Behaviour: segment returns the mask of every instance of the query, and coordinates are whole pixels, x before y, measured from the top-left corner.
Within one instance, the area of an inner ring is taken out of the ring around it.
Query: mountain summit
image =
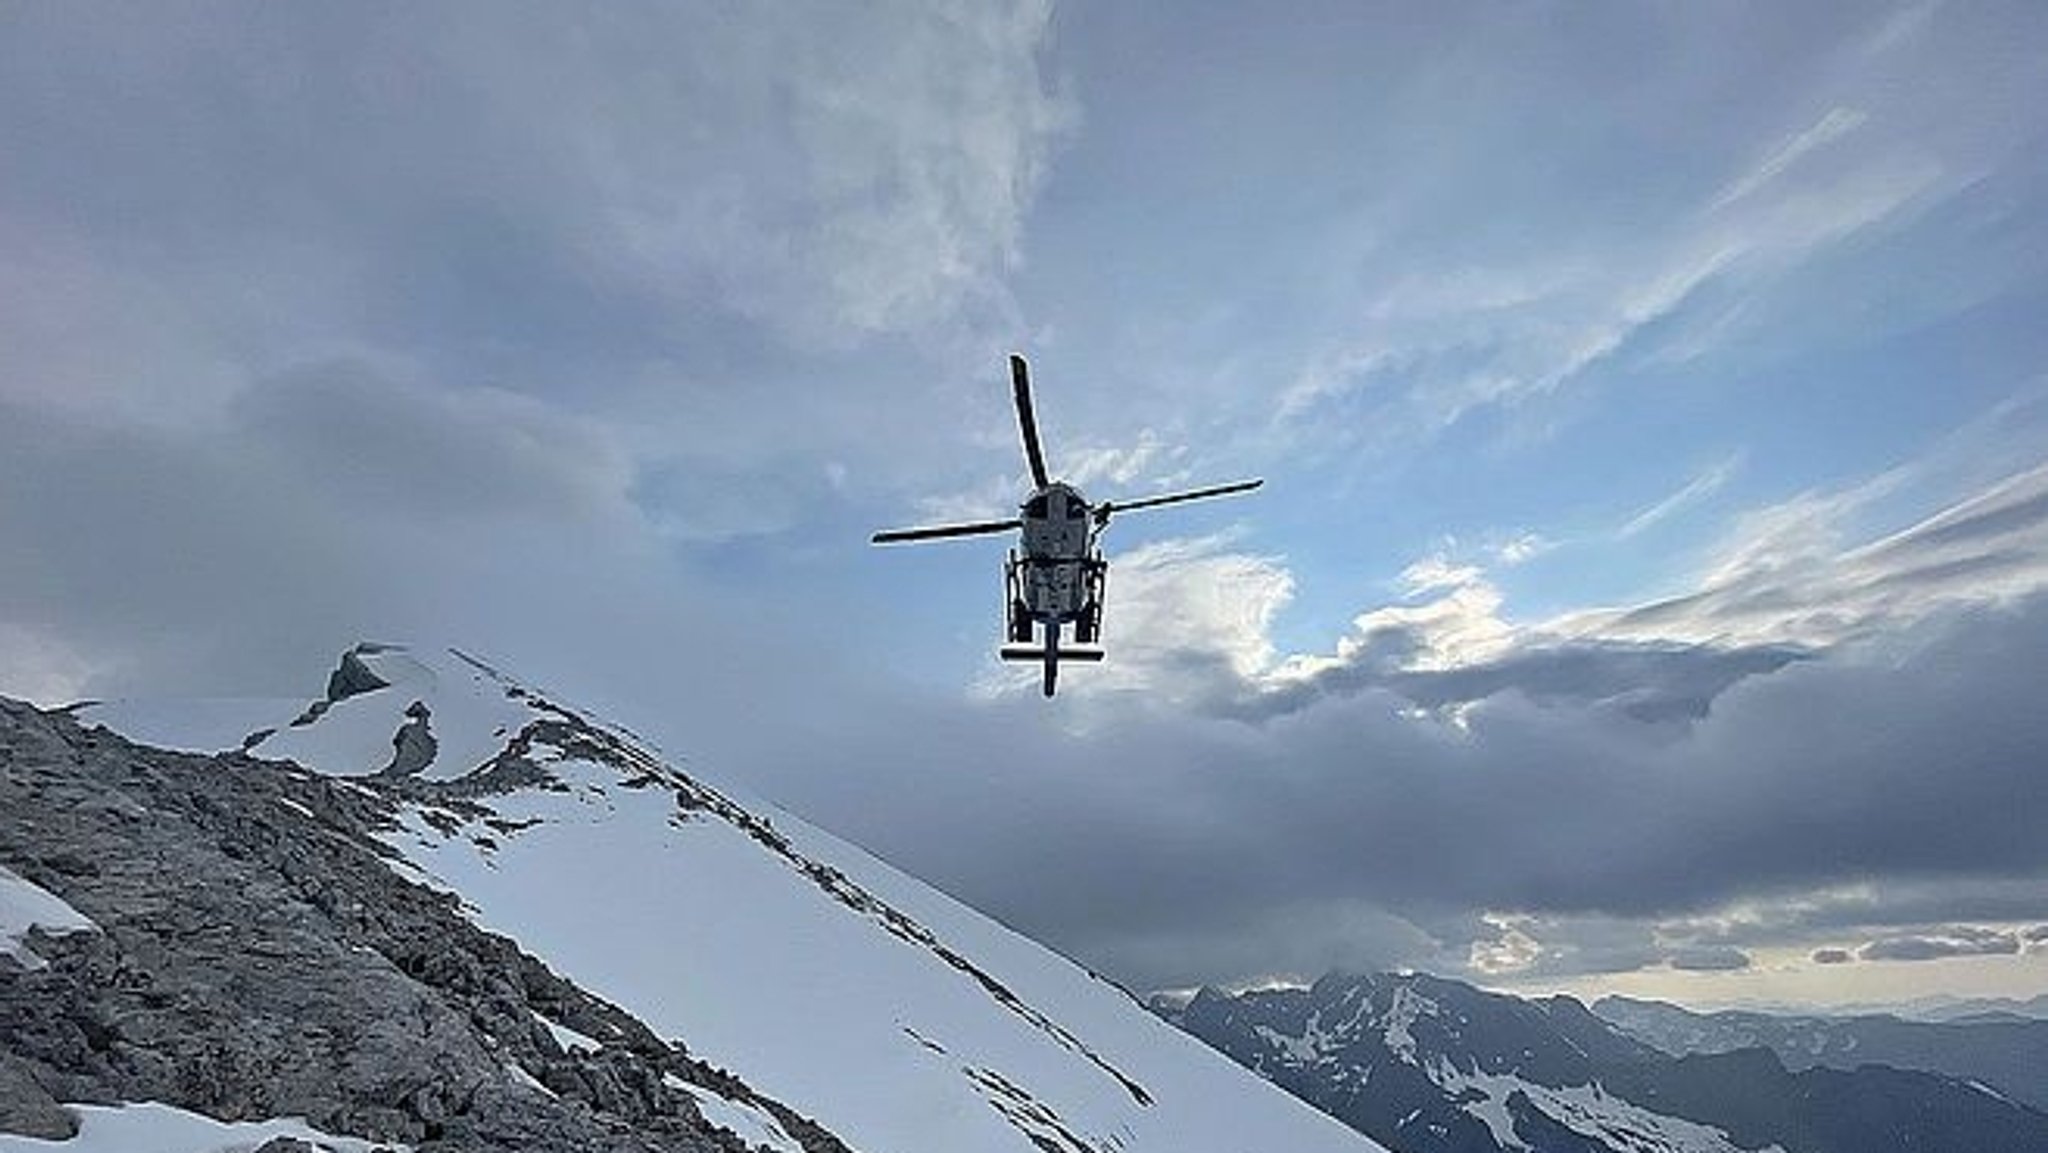
[[[149,1099],[226,1123],[302,1116],[320,1133],[433,1148],[535,1148],[536,1134],[573,1121],[584,1135],[549,1147],[1083,1153],[1372,1150],[1379,1147],[1234,1066],[1153,1016],[1120,989],[818,829],[669,760],[628,731],[597,720],[462,653],[365,644],[344,654],[317,700],[103,702],[52,715],[7,702],[0,779],[0,905],[57,904],[14,935],[36,967],[0,957],[0,1131],[64,1133],[60,1103],[91,1125],[112,1125],[113,1106]],[[390,1085],[351,1042],[369,1038],[398,1052],[413,1080]],[[217,1052],[181,1050],[176,1031],[218,1038]],[[523,1110],[524,1136],[483,1115],[497,1108]],[[434,1046],[388,1020],[421,1020]],[[361,1019],[364,989],[386,1025]]]

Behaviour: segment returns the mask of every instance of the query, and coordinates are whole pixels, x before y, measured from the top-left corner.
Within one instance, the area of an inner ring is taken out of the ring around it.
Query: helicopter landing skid
[[[1044,647],[1025,645],[1003,645],[998,654],[1004,661],[1042,661],[1044,665],[1043,694],[1048,697],[1054,695],[1059,660],[1099,662],[1105,658],[1105,650],[1093,647],[1063,648],[1057,642],[1057,625],[1048,625],[1047,643]]]

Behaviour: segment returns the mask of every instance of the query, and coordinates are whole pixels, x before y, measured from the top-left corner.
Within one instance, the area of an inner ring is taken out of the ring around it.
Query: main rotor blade
[[[1024,448],[1034,485],[1043,489],[1050,481],[1038,435],[1032,403],[1026,362],[1020,355],[1012,354],[1010,360],[1014,397]]]
[[[1015,518],[1006,520],[890,530],[875,533],[871,539],[875,545],[993,534],[1021,528],[1021,521]]]
[[[1105,520],[1113,513],[1215,497],[1258,489],[1263,483],[1263,479],[1253,479],[1160,496],[1127,501],[1104,502],[1096,507],[1097,520]]]

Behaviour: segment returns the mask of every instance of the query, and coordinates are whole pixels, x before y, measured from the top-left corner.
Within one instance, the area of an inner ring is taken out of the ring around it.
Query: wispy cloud
[[[1513,535],[1493,546],[1489,552],[1497,564],[1510,567],[1521,564],[1558,548],[1558,542],[1533,531],[1524,531]]]
[[[1853,132],[1868,120],[1868,114],[1856,109],[1837,107],[1828,110],[1818,121],[1780,144],[1750,170],[1729,184],[1711,203],[1710,210],[1718,210],[1761,189],[1808,154]]]
[[[1627,204],[1626,228],[1576,222],[1564,241],[1538,244],[1510,229],[1488,230],[1447,259],[1440,250],[1416,266],[1389,259],[1386,273],[1364,279],[1348,332],[1336,332],[1301,360],[1274,418],[1299,429],[1330,413],[1365,407],[1376,422],[1340,425],[1379,437],[1390,423],[1408,440],[1426,443],[1478,412],[1504,413],[1520,427],[1544,429],[1581,389],[1629,387],[1627,376],[1600,370],[1632,362],[1697,364],[1730,347],[1754,349],[1745,336],[1786,325],[1802,292],[1861,293],[1854,283],[1818,290],[1798,278],[1853,237],[1905,237],[1929,209],[1968,190],[2023,148],[2024,129],[1981,125],[1980,98],[1948,76],[1918,87],[1902,80],[1926,69],[1893,49],[1928,23],[1923,12],[1909,20],[1887,15],[1883,30],[1845,36],[1811,75],[1782,79],[1793,125],[1771,106],[1746,109],[1749,140],[1665,129],[1714,148],[1685,158],[1697,170],[1703,154],[1719,160],[1721,172],[1691,185],[1664,180]],[[1989,79],[2015,107],[2040,86],[2038,75],[2014,66]]]
[[[1616,535],[1622,539],[1633,537],[1661,523],[1673,515],[1719,490],[1741,467],[1743,454],[1737,453],[1726,457],[1699,473],[1678,489],[1635,515],[1618,530]]]
[[[1267,717],[1294,713],[1327,696],[1387,690],[1433,714],[1450,717],[1469,704],[1504,692],[1601,704],[1645,721],[1699,718],[1728,687],[1861,638],[1901,630],[1948,608],[2010,604],[2048,588],[2048,464],[2035,464],[1969,491],[1898,529],[1882,529],[1887,506],[1922,502],[1954,482],[1958,459],[1997,459],[2026,423],[2010,424],[2017,400],[1961,427],[1923,457],[1837,490],[1808,492],[1739,514],[1683,595],[1615,608],[1577,609],[1538,619],[1517,619],[1487,565],[1511,565],[1549,543],[1528,533],[1476,557],[1441,548],[1407,565],[1399,575],[1400,600],[1361,611],[1328,652],[1280,652],[1263,632],[1292,593],[1294,576],[1277,558],[1234,554],[1223,537],[1136,556],[1142,597],[1168,607],[1164,614],[1120,609],[1118,672],[1100,685],[1173,684],[1176,699],[1207,702],[1231,715]],[[1720,490],[1742,465],[1734,453],[1626,521],[1614,539],[1635,538]],[[1074,686],[1077,697],[1094,691],[1086,680]],[[1190,678],[1210,678],[1198,691]]]
[[[1893,534],[1858,545],[1848,540],[1852,519],[1906,482],[1908,471],[1898,469],[1839,492],[1807,494],[1742,516],[1697,591],[1637,608],[1576,614],[1552,625],[1571,634],[1736,643],[1787,642],[1826,645],[1920,618],[1946,605],[2005,602],[2048,585],[2048,464],[2009,477]]]

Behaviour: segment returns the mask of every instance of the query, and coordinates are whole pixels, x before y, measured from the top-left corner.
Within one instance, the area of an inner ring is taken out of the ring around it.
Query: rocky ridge
[[[0,864],[81,911],[100,931],[29,937],[44,966],[28,970],[0,956],[0,1131],[62,1139],[76,1128],[62,1104],[158,1101],[227,1121],[303,1115],[316,1129],[425,1150],[662,1150],[738,1153],[747,1143],[706,1121],[696,1102],[705,1093],[770,1117],[791,1146],[812,1153],[845,1153],[837,1138],[555,973],[516,944],[465,919],[458,898],[396,873],[384,842],[401,804],[442,787],[404,776],[339,781],[238,752],[206,757],[149,748],[0,697]],[[369,687],[348,682],[341,669],[330,686],[330,700]]]

